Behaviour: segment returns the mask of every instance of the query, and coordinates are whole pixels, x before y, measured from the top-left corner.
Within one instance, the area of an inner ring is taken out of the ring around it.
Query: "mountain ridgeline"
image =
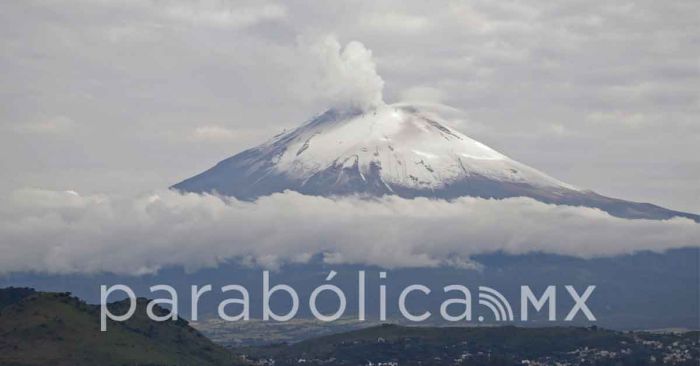
[[[213,193],[249,200],[287,190],[318,196],[337,196],[356,195],[366,197],[396,195],[406,198],[422,197],[450,199],[466,196],[489,198],[529,197],[545,203],[598,208],[614,216],[632,219],[667,219],[678,216],[700,222],[700,216],[671,210],[648,203],[633,202],[608,197],[564,183],[522,163],[518,162],[447,126],[437,117],[426,114],[414,107],[401,105],[384,105],[368,111],[354,110],[329,110],[297,128],[276,136],[267,142],[242,152],[222,161],[207,171],[174,185],[170,188],[185,192]]]

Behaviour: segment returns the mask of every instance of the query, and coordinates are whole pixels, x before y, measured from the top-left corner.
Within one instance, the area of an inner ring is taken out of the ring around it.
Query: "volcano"
[[[354,195],[367,198],[395,195],[406,198],[425,197],[439,199],[452,199],[465,196],[499,199],[514,197],[528,197],[550,204],[592,207],[605,211],[614,216],[631,219],[667,219],[678,216],[700,222],[700,216],[671,210],[651,204],[627,201],[608,197],[565,183],[509,157],[447,126],[442,119],[415,107],[404,105],[382,105],[366,110],[349,108],[328,110],[295,129],[278,135],[264,143],[223,160],[209,170],[172,186],[176,190],[185,192],[210,193],[234,197],[241,200],[254,200],[259,197],[290,190],[308,195],[327,196],[341,196]]]

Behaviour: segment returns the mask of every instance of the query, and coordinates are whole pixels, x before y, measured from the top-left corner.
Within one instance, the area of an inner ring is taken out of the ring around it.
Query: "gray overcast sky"
[[[700,213],[700,4],[696,1],[586,1],[542,2],[406,2],[241,2],[207,1],[193,3],[108,1],[0,1],[0,140],[1,190],[34,187],[127,195],[167,187],[316,114],[328,106],[322,91],[313,88],[318,72],[304,50],[307,44],[332,33],[343,45],[356,39],[372,51],[388,102],[417,99],[454,106],[464,112],[451,114],[456,128],[506,154],[566,182],[615,197],[652,202],[675,209]]]

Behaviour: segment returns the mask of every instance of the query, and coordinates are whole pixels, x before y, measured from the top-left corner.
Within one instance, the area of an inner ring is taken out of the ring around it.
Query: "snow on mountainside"
[[[530,183],[542,186],[564,186],[564,184],[533,169],[518,163],[490,148],[466,136],[424,116],[412,109],[383,106],[366,113],[343,115],[327,114],[296,130],[267,144],[264,148],[274,154],[275,170],[301,180],[307,180],[322,171],[338,166],[352,168],[356,166],[362,176],[371,175],[374,166],[380,169],[380,178],[389,188],[393,185],[422,189],[438,189],[453,181],[472,175],[481,175],[495,180]],[[278,149],[276,142],[284,139],[285,150]]]
[[[356,109],[330,110],[293,130],[279,135],[267,142],[223,161],[207,171],[173,186],[177,190],[192,192],[214,192],[246,200],[286,190],[293,190],[306,194],[326,196],[356,194],[369,197],[394,194],[404,197],[429,197],[450,199],[462,196],[497,198],[524,196],[550,203],[597,207],[619,217],[663,219],[681,215],[699,221],[698,215],[676,212],[649,204],[630,202],[606,197],[568,185],[530,167],[514,160],[446,126],[433,116],[426,115],[414,107],[401,105],[382,105],[365,111]]]

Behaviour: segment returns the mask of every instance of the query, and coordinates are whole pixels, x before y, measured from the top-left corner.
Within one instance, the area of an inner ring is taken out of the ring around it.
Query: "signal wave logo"
[[[507,321],[513,321],[514,317],[512,307],[505,297],[499,292],[490,287],[480,286],[478,296],[478,303],[490,309],[493,313],[496,322]],[[481,315],[477,318],[481,323],[486,319]]]

